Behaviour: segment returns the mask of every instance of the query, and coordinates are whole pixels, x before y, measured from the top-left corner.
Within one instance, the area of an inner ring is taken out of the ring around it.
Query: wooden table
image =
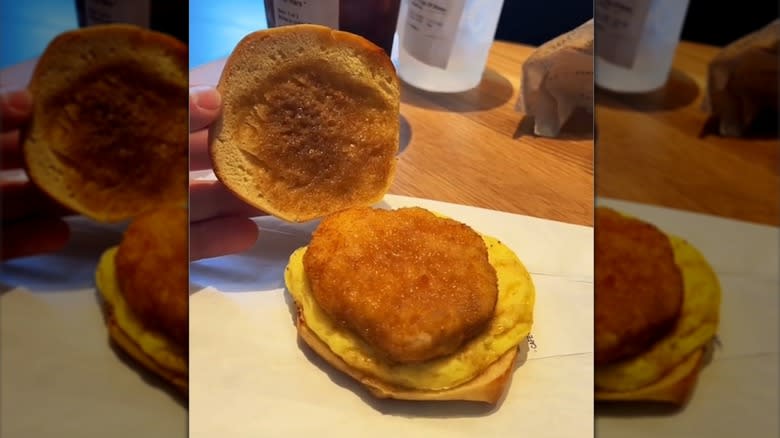
[[[598,196],[603,196],[703,213],[764,224],[780,225],[779,197],[780,193],[778,139],[774,137],[739,139],[719,137],[717,126],[700,107],[706,88],[707,65],[719,48],[682,41],[677,51],[669,81],[663,90],[645,95],[629,97],[596,90],[596,124],[597,142],[596,183]]]
[[[390,189],[391,193],[523,214],[576,224],[592,226],[593,206],[593,163],[592,130],[570,129],[568,138],[550,139],[529,135],[530,124],[514,108],[518,94],[522,62],[534,51],[532,47],[496,41],[491,50],[486,71],[479,87],[465,93],[447,94],[426,93],[403,84],[401,111],[402,118],[401,147],[395,180]],[[193,69],[190,74],[191,85],[213,85],[217,83],[224,59]]]

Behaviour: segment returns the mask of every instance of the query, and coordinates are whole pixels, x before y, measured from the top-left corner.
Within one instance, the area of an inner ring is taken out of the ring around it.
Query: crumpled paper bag
[[[776,19],[764,27],[741,38],[723,48],[711,62],[708,68],[707,93],[703,102],[703,108],[719,118],[719,130],[721,135],[734,137],[742,135],[762,110],[771,109],[778,110],[778,41],[780,37],[780,19]]]
[[[534,133],[539,136],[552,137],[558,136],[562,127],[577,108],[584,108],[588,113],[593,113],[593,68],[594,25],[593,18],[578,27],[543,44],[526,60],[522,67],[521,90],[515,109],[534,118]]]

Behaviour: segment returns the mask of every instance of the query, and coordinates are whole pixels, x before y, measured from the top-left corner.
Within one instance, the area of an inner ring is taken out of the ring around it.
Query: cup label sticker
[[[604,60],[616,65],[627,68],[632,68],[636,58],[643,30],[652,0],[596,0],[594,21],[596,40],[595,48],[597,55]]]
[[[326,26],[335,29],[339,29],[339,0],[275,0],[273,3],[273,12],[276,26],[292,25],[297,24],[317,24]]]
[[[85,22],[87,26],[114,23],[123,23],[132,24],[146,28],[150,28],[150,19],[151,15],[150,0],[138,0],[133,2],[121,0],[85,0],[84,5],[84,10]]]
[[[417,60],[431,66],[446,69],[448,64],[465,4],[465,0],[410,0],[408,4],[408,11],[401,43],[406,51]]]

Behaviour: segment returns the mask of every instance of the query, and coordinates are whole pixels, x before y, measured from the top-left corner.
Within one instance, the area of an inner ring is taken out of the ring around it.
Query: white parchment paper
[[[379,401],[323,361],[297,341],[289,299],[283,284],[282,272],[292,251],[307,243],[316,224],[288,225],[269,218],[259,219],[260,238],[256,247],[244,254],[197,262],[191,266],[191,280],[197,289],[206,288],[190,296],[190,437],[272,437],[325,436],[356,437],[462,437],[485,436],[593,437],[592,256],[592,228],[438,202],[388,195],[380,206],[395,208],[414,205],[434,210],[464,222],[483,233],[495,236],[515,251],[530,271],[537,290],[533,334],[536,350],[525,348],[504,401],[496,408],[460,402],[436,402]]]
[[[609,206],[652,223],[666,232],[684,238],[701,251],[718,275],[722,291],[721,318],[718,336],[720,343],[711,360],[703,369],[691,400],[681,411],[642,405],[601,406],[597,407],[596,428],[598,438],[649,437],[775,437],[779,436],[778,421],[778,340],[778,311],[780,307],[778,268],[778,246],[780,234],[777,228],[682,211],[608,199],[599,199],[599,205]]]

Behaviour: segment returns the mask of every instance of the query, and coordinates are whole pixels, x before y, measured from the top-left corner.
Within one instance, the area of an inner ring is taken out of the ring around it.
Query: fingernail
[[[203,86],[196,86],[189,89],[191,101],[197,106],[203,109],[212,111],[219,109],[221,102],[221,98],[218,92],[213,87]]]
[[[32,106],[32,99],[30,93],[26,90],[19,90],[12,92],[3,94],[2,98],[4,105],[11,109],[13,111],[21,113],[26,113],[30,111]]]

